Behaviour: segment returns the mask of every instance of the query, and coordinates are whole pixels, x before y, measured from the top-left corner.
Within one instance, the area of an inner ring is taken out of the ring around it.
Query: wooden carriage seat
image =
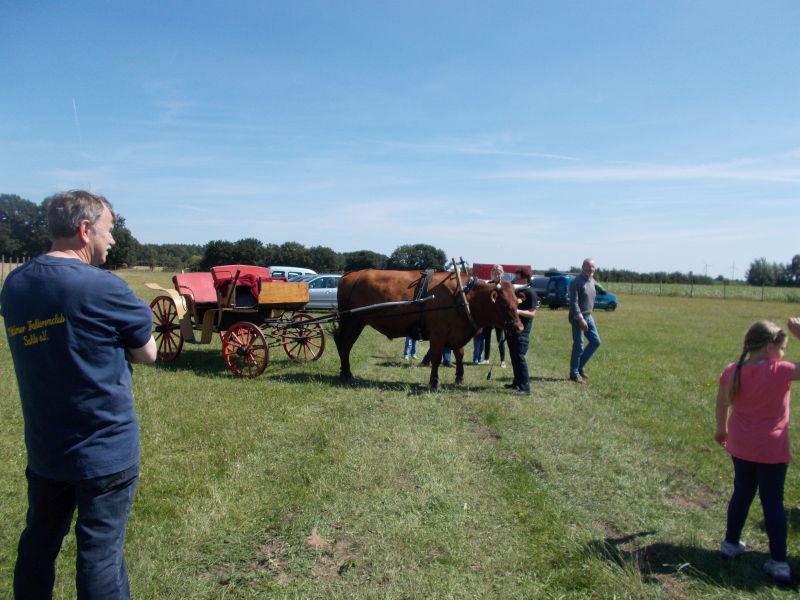
[[[186,299],[187,309],[191,315],[193,315],[196,323],[201,323],[205,312],[210,309],[217,307],[217,295],[211,274],[207,272],[192,272],[173,275],[173,283],[176,290]]]
[[[220,306],[224,305],[234,307],[240,307],[251,308],[257,305],[261,281],[271,281],[270,270],[265,267],[250,265],[226,265],[211,267],[211,274],[214,286],[218,294]],[[238,276],[236,288],[233,293],[229,295],[228,287],[236,276],[238,271]]]

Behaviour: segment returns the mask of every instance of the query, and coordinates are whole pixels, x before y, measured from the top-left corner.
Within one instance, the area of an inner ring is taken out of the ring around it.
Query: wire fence
[[[0,254],[0,285],[1,287],[8,275],[12,270],[29,260],[29,257],[8,257]]]
[[[753,286],[741,283],[722,282],[713,284],[702,284],[684,283],[680,284],[666,283],[647,283],[607,282],[603,281],[602,285],[606,290],[614,292],[635,295],[640,295],[726,299],[744,299],[760,301],[771,301],[800,303],[800,288]]]

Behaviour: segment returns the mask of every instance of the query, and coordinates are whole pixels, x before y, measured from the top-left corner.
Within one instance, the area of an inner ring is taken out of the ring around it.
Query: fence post
[[[693,287],[694,283],[693,274],[690,270],[689,274],[690,280],[690,298],[693,298]]]

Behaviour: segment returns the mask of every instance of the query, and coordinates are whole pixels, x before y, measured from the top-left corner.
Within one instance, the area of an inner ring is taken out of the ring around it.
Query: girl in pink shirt
[[[720,376],[716,407],[717,428],[715,439],[732,457],[734,468],[734,490],[728,507],[726,536],[719,549],[724,559],[733,559],[741,555],[747,547],[739,539],[757,490],[764,514],[771,558],[764,564],[764,571],[779,583],[790,583],[792,572],[786,560],[787,523],[783,502],[784,485],[788,464],[791,459],[788,431],[790,408],[790,383],[800,378],[800,364],[782,360],[788,340],[786,332],[773,322],[759,321],[748,329],[739,361],[728,365]],[[790,319],[788,327],[795,336],[800,337],[800,319]]]

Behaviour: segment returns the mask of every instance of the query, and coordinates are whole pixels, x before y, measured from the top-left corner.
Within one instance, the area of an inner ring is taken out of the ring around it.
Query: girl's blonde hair
[[[749,328],[745,336],[742,352],[738,361],[728,389],[728,399],[731,405],[741,389],[741,368],[748,355],[763,348],[770,343],[783,344],[786,339],[786,333],[780,326],[773,322],[764,320],[755,323]]]

